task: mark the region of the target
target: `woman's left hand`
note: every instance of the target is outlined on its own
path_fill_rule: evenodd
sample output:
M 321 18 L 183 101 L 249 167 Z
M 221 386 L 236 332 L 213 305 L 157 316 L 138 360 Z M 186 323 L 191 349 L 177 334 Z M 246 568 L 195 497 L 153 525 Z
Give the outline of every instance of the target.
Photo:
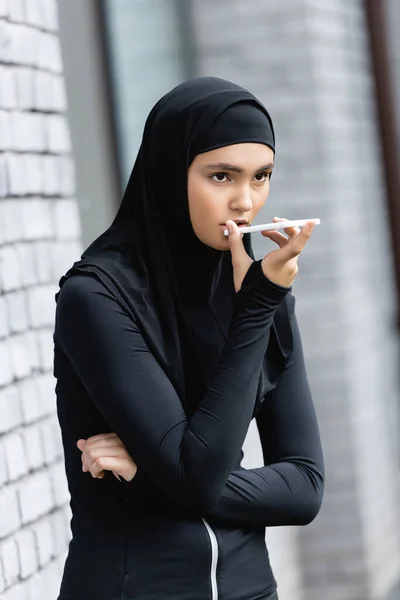
M 78 439 L 77 446 L 82 453 L 82 470 L 85 472 L 90 472 L 94 478 L 103 478 L 106 471 L 112 471 L 115 477 L 121 476 L 128 482 L 132 480 L 136 474 L 137 470 L 137 466 L 127 451 L 125 446 L 119 438 L 116 433 L 107 433 L 93 436 L 87 439 Z

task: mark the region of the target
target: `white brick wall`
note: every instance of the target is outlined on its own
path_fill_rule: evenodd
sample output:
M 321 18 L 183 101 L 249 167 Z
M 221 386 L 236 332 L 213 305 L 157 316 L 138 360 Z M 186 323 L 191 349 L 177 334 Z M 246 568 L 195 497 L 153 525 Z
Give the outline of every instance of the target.
M 51 600 L 57 597 L 69 536 L 69 497 L 65 478 L 61 438 L 55 414 L 54 380 L 52 376 L 54 296 L 62 270 L 80 256 L 80 226 L 74 191 L 74 174 L 68 125 L 65 114 L 66 99 L 59 42 L 56 0 L 0 0 L 0 599 L 5 600 Z
M 399 347 L 394 322 L 394 293 L 390 242 L 386 225 L 387 214 L 366 31 L 362 0 L 233 0 L 227 10 L 223 2 L 212 0 L 193 0 L 195 42 L 198 55 L 199 74 L 223 76 L 250 88 L 270 109 L 277 133 L 277 156 L 270 197 L 263 214 L 266 222 L 276 215 L 294 218 L 317 216 L 323 220 L 302 260 L 294 291 L 307 359 L 309 377 L 320 421 L 327 471 L 325 502 L 319 517 L 309 527 L 266 533 L 272 560 L 280 587 L 280 600 L 385 600 L 400 577 L 400 519 L 398 497 L 400 479 L 398 459 L 399 437 L 398 395 Z M 362 227 L 348 227 L 343 224 L 343 215 L 361 218 Z M 251 453 L 255 443 L 251 431 L 246 448 Z M 255 247 L 260 255 L 268 250 L 264 243 Z

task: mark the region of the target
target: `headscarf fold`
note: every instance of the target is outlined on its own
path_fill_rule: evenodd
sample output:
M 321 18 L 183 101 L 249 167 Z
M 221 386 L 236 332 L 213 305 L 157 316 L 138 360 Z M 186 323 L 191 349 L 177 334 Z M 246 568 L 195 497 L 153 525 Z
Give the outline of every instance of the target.
M 216 250 L 205 245 L 195 235 L 190 221 L 187 193 L 188 168 L 197 154 L 228 145 L 247 142 L 263 143 L 275 150 L 275 138 L 271 119 L 265 107 L 249 92 L 230 82 L 214 77 L 205 77 L 183 82 L 160 99 L 151 111 L 145 125 L 142 142 L 118 212 L 111 226 L 93 242 L 60 280 L 60 289 L 69 276 L 78 273 L 89 273 L 98 277 L 114 297 L 134 319 L 151 351 L 170 380 L 187 412 L 191 413 L 199 402 L 206 386 L 198 356 L 193 347 L 193 327 L 189 329 L 187 316 L 192 307 L 210 309 L 224 339 L 228 334 L 235 293 L 230 252 Z M 278 311 L 272 327 L 270 343 L 260 376 L 258 404 L 274 385 L 292 349 L 288 310 L 286 301 Z M 242 238 L 247 252 L 254 259 L 249 233 Z

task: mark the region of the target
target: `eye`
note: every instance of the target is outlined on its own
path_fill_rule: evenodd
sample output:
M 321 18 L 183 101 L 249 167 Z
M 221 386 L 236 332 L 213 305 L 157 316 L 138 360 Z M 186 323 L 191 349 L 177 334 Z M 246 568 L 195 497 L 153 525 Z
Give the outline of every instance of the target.
M 257 173 L 255 176 L 256 181 L 262 183 L 263 183 L 269 179 L 270 177 L 270 171 L 264 171 Z
M 227 179 L 229 179 L 229 177 L 227 173 L 223 172 L 219 172 L 212 175 L 211 176 L 212 179 L 217 182 L 221 183 L 226 182 Z

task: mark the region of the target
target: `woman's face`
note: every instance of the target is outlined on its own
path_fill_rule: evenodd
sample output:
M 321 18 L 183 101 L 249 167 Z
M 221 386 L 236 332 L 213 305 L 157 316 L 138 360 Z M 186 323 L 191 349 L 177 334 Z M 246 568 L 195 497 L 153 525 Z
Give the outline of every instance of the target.
M 188 200 L 191 223 L 196 236 L 206 245 L 219 250 L 225 250 L 229 248 L 228 240 L 224 233 L 226 220 L 245 220 L 250 225 L 266 201 L 269 193 L 269 177 L 273 168 L 274 152 L 265 145 L 257 143 L 241 143 L 217 149 L 197 155 L 190 166 L 188 172 Z

